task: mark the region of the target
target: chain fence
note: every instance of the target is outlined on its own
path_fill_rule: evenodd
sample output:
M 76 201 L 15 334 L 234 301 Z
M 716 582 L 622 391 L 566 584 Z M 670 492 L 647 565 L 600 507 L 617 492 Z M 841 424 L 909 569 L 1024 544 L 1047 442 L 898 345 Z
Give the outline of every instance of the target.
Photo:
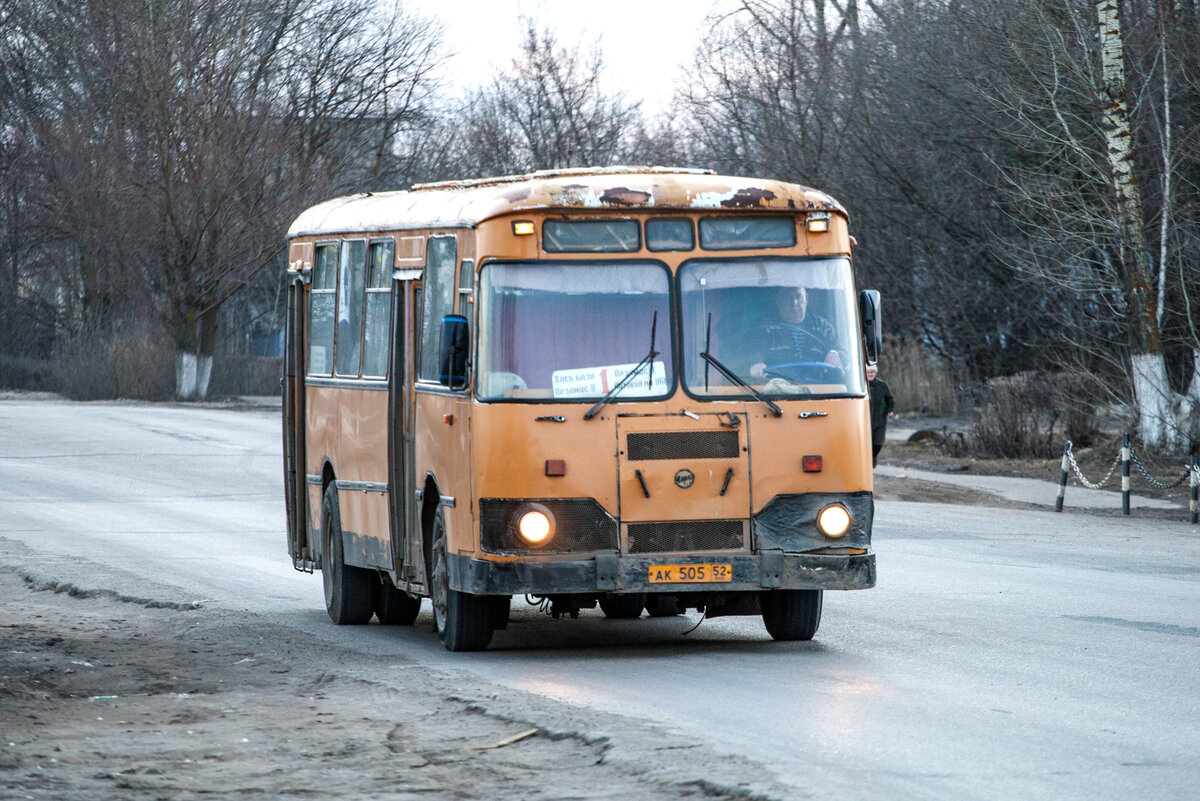
M 1073 442 L 1067 441 L 1064 446 L 1058 492 L 1055 505 L 1055 511 L 1062 512 L 1069 473 L 1073 473 L 1084 487 L 1095 490 L 1103 489 L 1120 465 L 1121 474 L 1122 512 L 1127 515 L 1131 514 L 1130 502 L 1131 486 L 1131 465 L 1136 467 L 1141 476 L 1152 486 L 1161 490 L 1169 490 L 1180 486 L 1186 481 L 1190 481 L 1190 497 L 1189 502 L 1190 520 L 1192 524 L 1200 523 L 1200 467 L 1194 454 L 1191 458 L 1190 464 L 1186 465 L 1181 475 L 1171 481 L 1160 481 L 1151 475 L 1133 447 L 1131 438 L 1127 433 L 1107 473 L 1099 481 L 1091 481 L 1083 474 L 1073 452 Z
M 1112 476 L 1116 469 L 1121 463 L 1121 453 L 1116 455 L 1108 472 L 1103 478 L 1096 482 L 1092 482 L 1087 479 L 1082 472 L 1078 464 L 1072 451 L 1073 443 L 1067 440 L 1064 451 L 1064 457 L 1069 460 L 1070 466 L 1079 481 L 1086 487 L 1090 489 L 1102 489 Z

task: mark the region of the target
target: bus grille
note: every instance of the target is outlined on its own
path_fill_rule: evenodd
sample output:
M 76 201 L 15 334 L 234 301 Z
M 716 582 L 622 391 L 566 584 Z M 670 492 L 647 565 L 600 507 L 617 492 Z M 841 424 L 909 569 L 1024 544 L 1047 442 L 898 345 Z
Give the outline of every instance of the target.
M 652 433 L 630 433 L 627 438 L 628 460 L 668 460 L 678 459 L 737 458 L 739 454 L 739 435 L 737 430 L 703 432 L 687 431 Z
M 619 528 L 617 522 L 593 499 L 484 499 L 480 500 L 481 547 L 486 552 L 500 554 L 566 553 L 603 551 L 614 552 L 619 549 Z M 532 502 L 546 508 L 554 518 L 554 536 L 545 546 L 533 547 L 521 540 L 516 531 L 518 514 Z
M 691 521 L 639 523 L 629 523 L 627 533 L 628 553 L 690 552 L 740 549 L 744 547 L 744 528 L 742 520 L 708 520 L 704 521 Z

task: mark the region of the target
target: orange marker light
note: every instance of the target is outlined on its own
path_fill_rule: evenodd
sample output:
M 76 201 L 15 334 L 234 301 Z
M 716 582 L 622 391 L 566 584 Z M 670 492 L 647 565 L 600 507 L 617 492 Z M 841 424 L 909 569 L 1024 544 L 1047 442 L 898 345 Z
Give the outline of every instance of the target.
M 444 414 L 443 418 L 443 422 L 448 425 L 452 425 L 454 420 L 454 414 Z
M 519 236 L 535 234 L 535 224 L 531 221 L 513 221 L 512 226 L 513 234 Z
M 807 219 L 807 229 L 809 233 L 824 233 L 829 231 L 829 220 L 828 216 L 822 216 L 818 217 L 814 216 Z

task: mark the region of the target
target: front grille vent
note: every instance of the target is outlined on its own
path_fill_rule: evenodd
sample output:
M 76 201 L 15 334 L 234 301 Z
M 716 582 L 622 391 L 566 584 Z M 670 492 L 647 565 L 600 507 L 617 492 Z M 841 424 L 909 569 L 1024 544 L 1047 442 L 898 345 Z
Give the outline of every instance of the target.
M 627 459 L 632 460 L 673 460 L 719 458 L 729 459 L 739 457 L 739 434 L 737 430 L 723 431 L 688 431 L 649 433 L 630 433 L 627 438 Z
M 744 528 L 742 520 L 706 520 L 702 521 L 681 521 L 638 523 L 629 523 L 627 533 L 628 553 L 657 553 L 710 551 L 742 549 L 744 545 Z
M 618 549 L 619 529 L 617 522 L 594 499 L 537 499 L 535 502 L 549 511 L 554 519 L 554 536 L 544 547 L 532 547 L 519 538 L 516 530 L 517 516 L 530 502 L 524 499 L 504 499 L 484 498 L 479 501 L 481 536 L 481 546 L 485 552 L 501 554 L 564 553 L 604 551 L 613 553 Z

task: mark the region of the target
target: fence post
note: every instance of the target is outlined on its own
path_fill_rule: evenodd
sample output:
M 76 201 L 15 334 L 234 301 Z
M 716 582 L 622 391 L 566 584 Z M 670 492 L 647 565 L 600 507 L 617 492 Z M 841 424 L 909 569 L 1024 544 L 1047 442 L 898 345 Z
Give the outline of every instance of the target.
M 1065 445 L 1061 462 L 1061 468 L 1058 491 L 1055 503 L 1055 512 L 1061 512 L 1063 508 L 1065 493 L 1068 477 L 1069 461 L 1069 457 L 1072 447 L 1071 441 L 1067 441 Z
M 1200 523 L 1200 464 L 1198 464 L 1198 456 L 1193 454 L 1191 458 L 1190 477 L 1190 516 L 1192 525 Z
M 1132 450 L 1130 434 L 1126 433 L 1123 437 L 1123 444 L 1121 450 L 1122 474 L 1122 511 L 1124 515 L 1131 515 L 1130 502 L 1130 463 Z

